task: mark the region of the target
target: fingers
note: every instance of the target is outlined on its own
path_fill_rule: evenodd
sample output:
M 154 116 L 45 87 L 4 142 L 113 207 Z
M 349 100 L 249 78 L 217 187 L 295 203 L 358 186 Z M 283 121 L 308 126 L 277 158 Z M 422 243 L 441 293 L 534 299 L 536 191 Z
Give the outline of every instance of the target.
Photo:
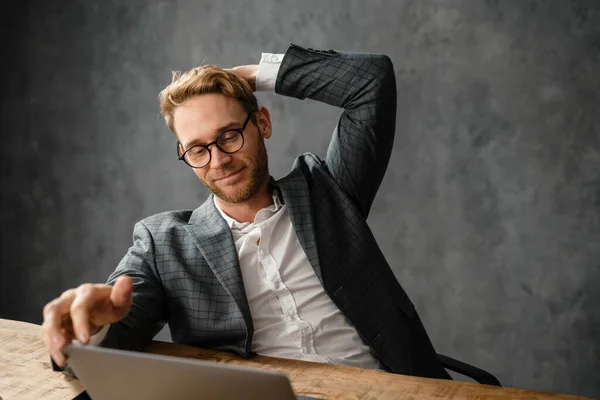
M 131 306 L 133 283 L 131 278 L 124 276 L 115 282 L 115 287 L 107 285 L 84 284 L 75 289 L 67 290 L 58 298 L 51 301 L 44 307 L 43 338 L 45 344 L 55 362 L 60 366 L 64 366 L 65 358 L 62 351 L 73 339 L 77 339 L 84 344 L 88 343 L 90 337 L 101 326 L 118 321 L 127 315 Z
M 111 292 L 110 299 L 112 304 L 115 309 L 120 311 L 125 310 L 125 314 L 128 312 L 131 305 L 133 288 L 133 280 L 128 276 L 121 276 L 115 283 Z
M 52 301 L 45 306 L 43 311 L 44 321 L 42 326 L 44 334 L 43 339 L 52 357 L 59 366 L 64 365 L 65 359 L 62 351 L 66 345 L 72 339 L 63 328 L 63 317 L 69 313 L 69 310 L 75 296 L 75 290 L 67 290 L 60 297 Z
M 70 310 L 70 316 L 72 320 L 72 325 L 75 336 L 81 343 L 86 344 L 94 333 L 100 328 L 105 325 L 119 321 L 127 315 L 131 306 L 133 287 L 133 280 L 127 276 L 122 276 L 115 282 L 114 286 L 104 285 L 85 284 L 80 286 L 77 290 L 77 295 L 73 301 Z
M 92 319 L 103 321 L 107 318 L 102 315 L 109 311 L 109 307 L 106 307 L 112 287 L 105 285 L 83 284 L 77 288 L 75 297 L 70 308 L 70 317 L 72 321 L 72 326 L 75 336 L 81 343 L 86 344 L 96 328 L 92 323 Z
M 244 65 L 238 66 L 231 68 L 225 70 L 231 72 L 243 79 L 247 81 L 253 91 L 256 91 L 256 79 L 259 65 L 256 64 L 252 65 Z

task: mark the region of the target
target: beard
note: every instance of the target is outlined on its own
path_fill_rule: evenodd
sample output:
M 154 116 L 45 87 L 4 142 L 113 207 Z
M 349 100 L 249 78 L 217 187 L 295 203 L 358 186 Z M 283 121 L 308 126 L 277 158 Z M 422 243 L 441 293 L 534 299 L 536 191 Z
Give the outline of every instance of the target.
M 206 187 L 216 196 L 226 202 L 232 204 L 238 204 L 246 201 L 252 198 L 258 191 L 267 175 L 268 167 L 268 158 L 266 149 L 263 138 L 259 142 L 259 152 L 256 161 L 256 165 L 250 166 L 251 169 L 247 180 L 236 185 L 241 187 L 233 189 L 227 190 L 220 188 L 215 184 L 208 181 L 203 181 Z M 223 176 L 239 171 L 244 165 L 238 164 L 229 166 L 224 172 Z

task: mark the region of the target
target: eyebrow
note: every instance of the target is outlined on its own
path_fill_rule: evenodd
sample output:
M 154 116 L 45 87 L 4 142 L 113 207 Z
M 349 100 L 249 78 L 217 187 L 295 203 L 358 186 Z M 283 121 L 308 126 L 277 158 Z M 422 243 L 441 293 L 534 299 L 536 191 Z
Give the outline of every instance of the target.
M 216 130 L 217 134 L 215 137 L 215 140 L 221 134 L 225 131 L 228 130 L 235 128 L 235 127 L 240 125 L 240 121 L 232 121 L 222 126 Z M 184 149 L 188 149 L 193 146 L 198 145 L 209 143 L 210 142 L 203 143 L 203 141 L 199 139 L 194 139 L 184 145 L 183 144 Z

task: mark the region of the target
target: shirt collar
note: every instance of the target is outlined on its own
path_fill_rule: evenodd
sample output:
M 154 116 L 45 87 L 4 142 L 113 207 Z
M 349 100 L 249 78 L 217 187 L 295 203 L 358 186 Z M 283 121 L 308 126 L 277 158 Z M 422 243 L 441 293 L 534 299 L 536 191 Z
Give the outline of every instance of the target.
M 252 223 L 248 222 L 239 222 L 229 216 L 221 209 L 216 200 L 216 196 L 213 195 L 213 202 L 215 206 L 219 212 L 226 222 L 230 229 L 242 229 L 246 227 Z M 283 204 L 279 197 L 280 195 L 278 190 L 273 190 L 273 204 L 263 209 L 264 210 L 266 209 L 274 214 L 282 208 Z

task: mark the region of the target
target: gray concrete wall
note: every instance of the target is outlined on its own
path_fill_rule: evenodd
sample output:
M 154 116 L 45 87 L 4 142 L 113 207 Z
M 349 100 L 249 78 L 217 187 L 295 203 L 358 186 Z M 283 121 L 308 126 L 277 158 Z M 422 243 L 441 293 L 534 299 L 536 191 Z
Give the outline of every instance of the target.
M 175 158 L 175 140 L 158 116 L 157 92 L 170 81 L 170 71 L 208 62 L 227 66 L 257 62 L 261 51 L 284 52 L 289 41 L 312 47 L 388 53 L 395 65 L 399 99 L 397 137 L 390 167 L 370 217 L 371 225 L 399 280 L 413 299 L 438 351 L 488 369 L 508 386 L 600 396 L 600 2 L 555 0 L 351 1 L 264 1 L 244 2 L 84 0 L 59 2 L 21 1 L 20 11 L 3 14 L 3 36 L 13 48 L 3 60 L 1 123 L 2 229 L 0 317 L 40 322 L 42 305 L 65 289 L 86 281 L 104 281 L 130 245 L 133 222 L 156 212 L 198 206 L 208 194 L 190 170 Z M 340 110 L 263 93 L 259 100 L 272 111 L 275 134 L 267 143 L 274 177 L 286 175 L 296 154 L 307 150 L 323 155 Z

